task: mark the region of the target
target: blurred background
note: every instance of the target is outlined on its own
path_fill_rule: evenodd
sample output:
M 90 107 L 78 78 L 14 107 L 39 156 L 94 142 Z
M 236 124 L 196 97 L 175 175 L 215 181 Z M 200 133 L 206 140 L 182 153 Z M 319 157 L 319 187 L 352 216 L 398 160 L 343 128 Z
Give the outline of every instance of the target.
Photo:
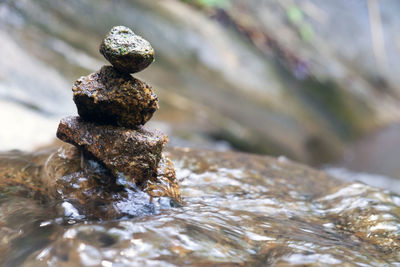
M 165 0 L 159 1 L 137 0 L 0 0 L 0 150 L 20 149 L 31 150 L 53 143 L 59 119 L 66 115 L 77 114 L 72 99 L 71 84 L 80 77 L 95 71 L 107 63 L 98 52 L 99 41 L 115 24 L 128 26 L 151 42 L 156 52 L 156 61 L 146 70 L 134 75 L 152 85 L 161 100 L 160 109 L 149 124 L 168 133 L 170 137 L 169 146 L 187 146 L 223 150 L 233 150 L 285 157 L 324 169 L 337 177 L 349 180 L 357 179 L 378 186 L 400 192 L 400 53 L 400 0 L 332 0 Z

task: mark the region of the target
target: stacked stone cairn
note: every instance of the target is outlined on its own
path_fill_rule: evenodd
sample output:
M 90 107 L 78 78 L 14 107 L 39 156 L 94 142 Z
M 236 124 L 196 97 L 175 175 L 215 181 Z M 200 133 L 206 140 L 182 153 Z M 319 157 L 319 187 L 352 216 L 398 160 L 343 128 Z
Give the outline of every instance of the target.
M 148 41 L 137 35 L 129 28 L 122 26 L 115 26 L 105 37 L 100 46 L 100 52 L 113 66 L 104 66 L 98 71 L 77 80 L 72 87 L 74 101 L 77 107 L 79 117 L 75 116 L 63 118 L 60 122 L 57 133 L 58 138 L 79 148 L 86 158 L 95 160 L 107 169 L 116 178 L 121 177 L 146 191 L 153 196 L 161 196 L 166 192 L 174 192 L 172 197 L 180 201 L 179 188 L 176 182 L 173 163 L 161 153 L 167 140 L 167 136 L 161 132 L 149 129 L 143 126 L 149 120 L 158 108 L 158 99 L 149 85 L 131 76 L 131 73 L 139 72 L 149 66 L 154 60 L 154 50 Z M 175 186 L 174 190 L 170 190 L 170 186 Z M 160 186 L 168 186 L 164 190 Z

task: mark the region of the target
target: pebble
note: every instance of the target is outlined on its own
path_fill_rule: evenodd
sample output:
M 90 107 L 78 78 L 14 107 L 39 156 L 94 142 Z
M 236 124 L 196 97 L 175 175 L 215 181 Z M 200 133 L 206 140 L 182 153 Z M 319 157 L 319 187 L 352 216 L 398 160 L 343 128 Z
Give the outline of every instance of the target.
M 100 53 L 117 69 L 122 72 L 129 73 L 134 73 L 139 72 L 148 67 L 154 60 L 154 50 L 148 41 L 136 34 L 130 29 L 124 26 L 114 26 L 103 40 L 100 46 Z

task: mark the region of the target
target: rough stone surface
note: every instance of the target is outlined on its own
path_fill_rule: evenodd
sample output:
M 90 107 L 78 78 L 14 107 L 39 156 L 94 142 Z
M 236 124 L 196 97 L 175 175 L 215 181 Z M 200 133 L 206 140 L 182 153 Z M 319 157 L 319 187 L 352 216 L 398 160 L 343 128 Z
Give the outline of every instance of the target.
M 158 197 L 167 196 L 179 202 L 182 202 L 179 185 L 176 180 L 176 174 L 173 162 L 170 159 L 163 155 L 158 165 L 157 172 L 157 177 L 147 180 L 144 186 L 144 191 L 146 191 L 150 196 L 154 197 Z
M 61 147 L 48 148 L 31 154 L 18 151 L 0 153 L 0 193 L 4 196 L 37 200 L 43 203 L 62 200 L 71 204 L 78 210 L 79 214 L 76 219 L 81 218 L 96 220 L 113 220 L 122 218 L 153 214 L 160 207 L 156 204 L 160 198 L 168 197 L 177 204 L 181 203 L 181 196 L 175 175 L 174 164 L 164 155 L 159 162 L 157 170 L 157 175 L 148 182 L 139 187 L 128 182 L 128 185 L 119 184 L 109 171 L 95 161 L 81 156 L 82 152 L 74 146 L 69 144 L 65 144 Z
M 149 42 L 140 36 L 136 35 L 131 29 L 123 26 L 114 26 L 111 30 L 105 37 L 100 46 L 100 52 L 114 67 L 123 72 L 132 73 L 138 72 L 149 66 L 154 61 L 154 51 Z
M 167 141 L 167 136 L 156 130 L 150 130 L 143 127 L 135 130 L 107 125 L 98 125 L 94 123 L 86 122 L 78 117 L 68 117 L 61 120 L 58 128 L 57 135 L 58 138 L 81 148 L 84 153 L 100 162 L 111 171 L 114 176 L 125 175 L 128 180 L 132 180 L 139 184 L 157 175 L 157 166 L 161 158 L 161 153 L 164 145 Z
M 132 186 L 128 183 L 123 186 L 107 171 L 100 165 L 89 159 L 81 158 L 81 152 L 75 147 L 71 145 L 64 145 L 49 157 L 39 181 L 48 186 L 50 192 L 57 191 L 54 195 L 56 199 L 62 199 L 71 203 L 87 218 L 104 220 L 109 219 L 113 220 L 126 216 L 130 217 L 135 216 L 152 214 L 153 212 L 151 203 L 161 197 L 169 197 L 178 203 L 181 202 L 179 187 L 176 180 L 174 166 L 172 162 L 163 155 L 158 163 L 157 176 L 152 178 L 150 182 L 145 183 L 140 187 Z M 150 183 L 153 187 L 149 188 Z
M 158 98 L 153 92 L 151 87 L 145 83 L 127 74 L 123 74 L 119 72 L 111 66 L 103 66 L 99 71 L 78 79 L 74 84 L 72 88 L 73 92 L 73 98 L 75 102 L 80 116 L 88 121 L 94 121 L 100 123 L 127 127 L 132 128 L 136 126 L 145 124 L 151 118 L 153 114 L 158 108 Z

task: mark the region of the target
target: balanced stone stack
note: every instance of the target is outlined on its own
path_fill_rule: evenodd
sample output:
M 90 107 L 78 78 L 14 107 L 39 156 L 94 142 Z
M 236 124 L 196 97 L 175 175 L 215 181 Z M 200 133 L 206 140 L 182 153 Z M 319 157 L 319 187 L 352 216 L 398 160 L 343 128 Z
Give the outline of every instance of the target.
M 143 187 L 156 184 L 157 179 L 166 178 L 175 184 L 175 174 L 172 162 L 162 155 L 163 148 L 167 140 L 167 136 L 159 131 L 147 129 L 143 126 L 158 108 L 158 99 L 149 85 L 131 76 L 131 73 L 139 72 L 149 66 L 154 61 L 154 51 L 150 43 L 125 26 L 115 26 L 105 37 L 100 46 L 100 52 L 113 66 L 104 66 L 98 71 L 76 81 L 73 86 L 73 99 L 77 107 L 79 117 L 68 117 L 61 120 L 56 134 L 59 139 L 77 146 L 86 156 L 96 160 L 108 169 L 116 177 L 123 175 L 129 181 Z

